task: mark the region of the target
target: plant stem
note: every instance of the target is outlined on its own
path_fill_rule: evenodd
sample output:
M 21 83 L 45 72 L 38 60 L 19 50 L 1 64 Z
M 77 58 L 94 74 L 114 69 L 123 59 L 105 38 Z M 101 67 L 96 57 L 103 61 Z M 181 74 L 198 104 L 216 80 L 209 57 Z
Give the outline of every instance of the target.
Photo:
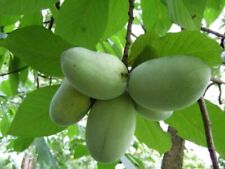
M 16 70 L 15 70 L 5 73 L 0 74 L 0 77 L 12 74 L 17 73 L 29 67 L 27 66 L 23 66 L 25 67 L 20 68 Z
M 208 33 L 215 35 L 218 37 L 225 38 L 225 35 L 219 33 L 210 29 L 203 27 L 201 27 L 201 30 Z
M 211 127 L 211 123 L 209 117 L 206 105 L 203 97 L 201 97 L 198 101 L 199 106 L 201 113 L 202 118 L 204 125 L 206 140 L 208 149 L 212 163 L 213 167 L 213 169 L 219 169 L 219 166 L 217 160 L 214 144 L 213 139 Z
M 134 18 L 133 12 L 134 8 L 134 0 L 129 0 L 129 6 L 128 17 L 129 15 L 127 29 L 126 38 L 126 42 L 125 46 L 122 60 L 125 65 L 127 66 L 128 63 L 127 62 L 129 50 L 131 42 L 132 26 L 132 25 Z

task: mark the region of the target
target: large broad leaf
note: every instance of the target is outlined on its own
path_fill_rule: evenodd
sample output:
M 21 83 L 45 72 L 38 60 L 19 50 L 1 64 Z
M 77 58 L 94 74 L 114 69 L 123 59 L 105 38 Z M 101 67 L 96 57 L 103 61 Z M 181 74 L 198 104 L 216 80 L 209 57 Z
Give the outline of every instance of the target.
M 83 1 L 77 0 L 66 0 L 63 4 L 61 8 L 58 16 L 56 19 L 56 34 L 60 35 L 62 38 L 74 44 L 75 45 L 90 48 L 94 48 L 97 43 L 104 33 L 106 28 L 108 18 L 109 6 L 109 0 L 81 0 Z
M 29 26 L 34 25 L 42 25 L 42 20 L 43 20 L 41 11 L 39 11 L 37 12 L 32 14 L 28 14 L 24 15 L 23 16 L 20 22 L 20 28 Z
M 0 24 L 1 26 L 5 26 L 8 25 L 13 24 L 18 21 L 21 17 L 20 15 L 13 16 L 11 15 L 0 15 Z
M 218 43 L 204 34 L 196 31 L 184 31 L 176 33 L 169 33 L 163 37 L 157 39 L 156 35 L 149 33 L 143 35 L 136 39 L 136 40 L 132 46 L 130 55 L 128 59 L 129 64 L 135 63 L 134 66 L 143 62 L 150 59 L 157 57 L 171 56 L 182 55 L 186 55 L 198 57 L 204 61 L 204 62 L 210 66 L 217 65 L 221 63 L 220 56 L 222 50 Z
M 148 32 L 151 31 L 156 32 L 159 34 L 165 34 L 169 29 L 171 25 L 171 23 L 166 6 L 159 0 L 143 0 L 141 1 L 142 11 L 143 9 L 142 18 L 144 23 L 144 27 L 146 28 Z
M 223 0 L 207 0 L 206 7 L 204 13 L 204 18 L 208 25 L 209 25 L 214 22 L 222 11 L 224 7 L 223 5 L 224 5 L 222 1 Z
M 201 115 L 198 104 L 195 104 L 185 109 L 178 111 L 177 110 L 171 118 L 167 120 L 167 123 L 178 131 L 178 135 L 185 139 L 193 142 L 200 145 L 205 146 L 206 146 L 206 144 L 204 128 Z M 224 130 L 225 126 L 225 115 L 223 111 L 218 107 L 210 102 L 206 102 L 210 119 L 212 124 L 211 124 L 214 142 L 215 144 L 216 150 L 224 159 L 225 157 L 225 151 L 224 147 L 225 139 L 225 135 L 220 133 Z
M 197 0 L 199 1 L 193 0 L 167 0 L 167 4 L 170 16 L 175 23 L 179 25 L 183 28 L 190 30 L 199 30 L 201 25 L 201 21 L 203 17 L 203 14 L 206 3 L 206 0 Z
M 62 73 L 60 67 L 60 54 L 66 49 L 71 47 L 73 46 L 64 41 L 59 37 L 55 35 L 50 31 L 40 26 L 30 26 L 28 27 L 22 28 L 17 30 L 12 33 L 5 39 L 0 41 L 0 47 L 1 45 L 9 49 L 12 53 L 18 57 L 23 61 L 33 68 L 47 75 L 58 76 L 62 76 Z
M 162 131 L 162 130 L 157 122 L 152 122 L 154 121 L 147 120 L 139 115 L 138 114 L 137 120 L 137 124 L 135 134 L 137 138 L 140 142 L 144 143 L 150 148 L 152 148 L 160 152 L 161 153 L 163 153 L 169 150 L 171 146 L 171 142 L 170 137 L 167 132 Z
M 4 14 L 7 15 L 14 15 L 18 14 L 33 13 L 39 11 L 42 9 L 50 7 L 53 3 L 54 5 L 54 0 L 1 0 L 0 3 L 0 15 Z
M 51 121 L 49 115 L 49 105 L 52 98 L 54 94 L 59 86 L 57 85 L 58 86 L 53 86 L 41 88 L 30 93 L 27 96 L 23 101 L 19 107 L 13 120 L 9 130 L 8 132 L 9 134 L 24 137 L 35 137 L 46 136 L 54 134 L 64 129 L 64 128 L 58 126 Z
M 165 56 L 182 55 L 186 55 L 195 56 L 200 58 L 206 63 L 211 66 L 216 65 L 221 63 L 220 56 L 222 50 L 218 43 L 216 41 L 201 33 L 196 31 L 181 31 L 183 32 L 175 33 L 170 33 L 160 39 L 160 42 L 156 47 L 160 54 L 160 56 Z
M 112 35 L 123 28 L 128 20 L 128 1 L 114 0 L 108 0 L 109 2 L 109 7 L 107 23 L 106 29 L 104 33 L 103 38 L 106 38 Z

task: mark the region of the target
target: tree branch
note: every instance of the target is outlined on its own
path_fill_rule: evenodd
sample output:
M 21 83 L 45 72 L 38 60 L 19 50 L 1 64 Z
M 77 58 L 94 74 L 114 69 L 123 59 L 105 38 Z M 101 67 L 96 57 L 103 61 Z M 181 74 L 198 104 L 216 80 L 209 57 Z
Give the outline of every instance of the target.
M 215 150 L 214 145 L 212 133 L 211 127 L 211 123 L 209 118 L 207 108 L 205 104 L 204 98 L 202 96 L 198 101 L 199 106 L 201 113 L 202 118 L 204 125 L 206 140 L 208 149 L 211 159 L 213 167 L 213 169 L 219 169 L 219 168 L 218 164 Z
M 213 77 L 212 76 L 210 80 L 214 83 L 218 84 L 222 84 L 225 85 L 225 82 L 220 79 Z
M 129 7 L 128 16 L 129 16 L 127 28 L 126 38 L 126 42 L 125 46 L 122 60 L 125 65 L 127 66 L 127 62 L 129 50 L 131 43 L 131 37 L 132 29 L 132 25 L 134 18 L 133 12 L 134 8 L 134 0 L 129 0 Z
M 15 70 L 5 73 L 0 74 L 0 77 L 12 74 L 17 73 L 27 68 L 29 66 L 25 66 L 21 68 L 20 68 L 16 70 Z
M 201 30 L 208 33 L 215 35 L 218 37 L 223 38 L 225 38 L 225 35 L 222 34 L 207 28 L 203 27 L 201 27 Z

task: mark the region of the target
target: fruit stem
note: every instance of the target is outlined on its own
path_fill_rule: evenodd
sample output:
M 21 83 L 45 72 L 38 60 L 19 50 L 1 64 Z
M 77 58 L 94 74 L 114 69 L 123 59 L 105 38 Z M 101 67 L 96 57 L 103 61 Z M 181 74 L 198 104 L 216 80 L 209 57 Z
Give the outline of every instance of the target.
M 207 109 L 204 98 L 202 96 L 198 101 L 199 106 L 201 113 L 202 119 L 204 124 L 205 134 L 207 145 L 211 160 L 212 161 L 213 169 L 219 169 L 219 166 L 217 160 L 214 144 L 212 133 L 211 127 L 211 123 L 209 117 Z
M 134 0 L 128 0 L 129 2 L 129 6 L 128 17 L 129 15 L 127 29 L 126 38 L 126 42 L 125 46 L 122 60 L 124 64 L 128 67 L 128 60 L 127 62 L 128 58 L 129 50 L 131 43 L 132 26 L 132 25 L 134 18 L 133 12 L 134 8 Z

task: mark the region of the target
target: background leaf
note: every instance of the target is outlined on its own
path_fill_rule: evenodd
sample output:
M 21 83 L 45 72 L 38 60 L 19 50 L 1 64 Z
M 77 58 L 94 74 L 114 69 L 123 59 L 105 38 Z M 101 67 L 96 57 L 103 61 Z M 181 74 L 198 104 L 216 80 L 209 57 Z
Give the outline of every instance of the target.
M 18 92 L 17 91 L 19 84 L 19 72 L 16 72 L 9 75 L 9 80 L 10 86 L 12 93 L 12 95 L 14 95 Z M 8 72 L 13 72 L 19 69 L 20 69 L 19 64 L 20 60 L 16 57 L 14 56 L 13 58 L 11 55 L 9 63 Z
M 44 139 L 45 138 L 37 138 L 36 140 L 35 138 L 34 144 L 36 148 L 36 153 L 37 151 L 38 156 L 37 160 L 40 165 L 40 168 L 43 168 L 50 167 L 50 169 L 58 169 L 58 167 L 56 163 L 56 161 L 53 156 L 52 153 L 51 153 L 49 148 Z
M 19 107 L 13 120 L 8 133 L 12 135 L 24 137 L 35 137 L 46 136 L 54 134 L 64 129 L 63 127 L 60 127 L 55 124 L 50 120 L 49 115 L 49 105 L 52 98 L 54 94 L 59 86 L 55 86 L 50 86 L 38 89 L 28 94 Z
M 169 33 L 162 37 L 158 37 L 152 33 L 148 33 L 143 35 L 136 39 L 132 46 L 130 55 L 128 59 L 130 65 L 131 64 L 136 63 L 132 66 L 135 66 L 147 60 L 159 57 L 169 56 L 184 55 L 199 57 L 201 59 L 210 66 L 214 66 L 221 63 L 220 55 L 222 50 L 218 43 L 212 39 L 201 33 L 196 31 L 183 31 L 176 33 Z
M 0 3 L 0 15 L 4 14 L 5 15 L 13 15 L 29 13 L 33 13 L 41 10 L 42 9 L 47 8 L 54 4 L 54 1 L 52 0 L 1 0 Z
M 206 2 L 206 0 L 197 0 L 199 1 L 193 0 L 166 0 L 169 12 L 170 15 L 173 21 L 180 26 L 185 29 L 192 30 L 199 30 L 201 25 L 201 22 L 203 17 L 203 13 L 205 8 Z
M 22 28 L 17 30 L 13 32 L 5 39 L 1 41 L 0 42 L 0 47 L 1 45 L 9 49 L 11 52 L 33 68 L 47 75 L 56 76 L 62 76 L 62 74 L 60 66 L 60 54 L 65 50 L 73 46 L 64 41 L 59 37 L 55 35 L 50 31 L 40 26 L 30 26 L 28 27 Z
M 64 39 L 76 46 L 80 46 L 88 48 L 94 48 L 97 43 L 103 35 L 105 31 L 107 24 L 109 8 L 109 0 L 81 0 L 83 1 L 77 0 L 66 0 L 61 7 L 58 17 L 56 19 L 56 34 L 60 35 Z
M 112 35 L 120 30 L 124 27 L 125 27 L 126 23 L 128 20 L 128 13 L 127 15 L 128 7 L 128 1 L 114 0 L 107 0 L 109 1 L 109 5 L 108 14 L 107 23 L 103 37 L 104 39 L 111 36 Z
M 186 55 L 195 56 L 200 58 L 206 63 L 211 66 L 213 66 L 217 65 L 221 63 L 220 56 L 222 50 L 218 43 L 204 34 L 201 33 L 196 31 L 181 31 L 183 32 L 173 33 L 169 33 L 165 36 L 161 38 L 159 43 L 156 48 L 158 52 L 159 51 L 160 56 L 165 56 L 182 55 Z
M 165 34 L 169 29 L 172 23 L 171 24 L 170 18 L 168 14 L 168 10 L 166 6 L 159 0 L 143 0 L 141 1 L 142 11 L 143 9 L 142 17 L 144 25 L 147 31 L 148 32 L 152 31 L 157 33 L 161 35 Z
M 156 150 L 160 152 L 161 153 L 163 153 L 169 150 L 171 146 L 171 142 L 169 134 L 163 131 L 162 130 L 157 122 L 154 122 L 146 119 L 138 115 L 137 118 L 137 122 L 135 134 L 137 138 L 140 142 L 145 143 L 148 147 Z

